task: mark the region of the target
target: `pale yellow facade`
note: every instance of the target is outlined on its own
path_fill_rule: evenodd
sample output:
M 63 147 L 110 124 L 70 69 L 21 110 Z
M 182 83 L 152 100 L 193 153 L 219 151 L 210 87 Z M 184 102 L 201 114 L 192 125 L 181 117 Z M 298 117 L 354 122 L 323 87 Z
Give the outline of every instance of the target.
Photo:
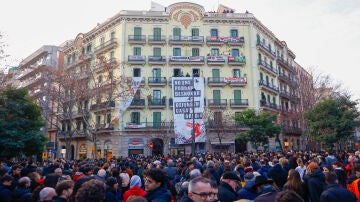
M 98 102 L 93 98 L 88 101 L 93 124 L 103 123 L 107 126 L 106 130 L 98 133 L 96 150 L 99 150 L 98 157 L 125 156 L 136 154 L 150 155 L 155 151 L 162 154 L 190 153 L 190 145 L 174 145 L 171 140 L 174 136 L 172 124 L 173 119 L 171 78 L 175 76 L 199 76 L 205 80 L 205 109 L 207 115 L 205 122 L 209 123 L 221 111 L 223 121 L 234 122 L 234 127 L 226 129 L 220 143 L 216 130 L 209 128 L 207 142 L 197 145 L 198 152 L 213 151 L 224 151 L 235 152 L 235 133 L 242 129 L 235 127 L 234 117 L 236 113 L 248 108 L 259 110 L 268 110 L 281 114 L 283 109 L 296 111 L 299 103 L 296 91 L 296 73 L 292 69 L 295 56 L 287 47 L 286 43 L 281 41 L 268 29 L 250 13 L 233 13 L 232 11 L 208 12 L 201 5 L 185 2 L 147 11 L 123 11 L 84 34 L 80 34 L 63 48 L 65 55 L 64 67 L 65 71 L 81 74 L 84 68 L 91 68 L 94 76 L 90 80 L 90 85 L 94 86 L 102 74 L 102 82 L 108 82 L 109 71 L 97 71 L 97 56 L 102 55 L 108 59 L 116 62 L 115 68 L 111 70 L 114 77 L 120 78 L 140 76 L 144 78 L 144 83 L 139 90 L 141 95 L 133 99 L 139 100 L 138 104 L 132 104 L 115 124 L 110 122 L 117 117 L 128 96 L 125 95 L 114 100 L 115 104 L 108 107 L 92 109 Z M 85 135 L 72 140 L 74 158 L 79 158 L 80 154 L 87 157 L 92 157 L 93 142 Z M 300 139 L 301 133 L 290 133 L 293 141 Z M 289 121 L 288 127 L 299 128 L 295 121 Z M 119 84 L 114 92 L 124 90 Z M 226 81 L 234 78 L 239 79 L 232 83 Z M 299 150 L 303 145 L 293 143 Z M 101 102 L 107 101 L 104 92 Z M 150 142 L 154 143 L 154 149 L 149 148 Z M 86 59 L 78 55 L 91 55 Z M 286 139 L 286 134 L 282 133 L 282 140 Z M 275 149 L 274 143 L 268 146 Z

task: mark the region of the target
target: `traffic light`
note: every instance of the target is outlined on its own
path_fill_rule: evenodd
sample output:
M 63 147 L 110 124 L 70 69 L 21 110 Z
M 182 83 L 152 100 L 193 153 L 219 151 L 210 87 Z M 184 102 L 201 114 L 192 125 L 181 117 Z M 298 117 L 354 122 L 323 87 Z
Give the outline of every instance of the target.
M 152 149 L 153 149 L 153 142 L 150 142 L 149 144 L 149 148 Z

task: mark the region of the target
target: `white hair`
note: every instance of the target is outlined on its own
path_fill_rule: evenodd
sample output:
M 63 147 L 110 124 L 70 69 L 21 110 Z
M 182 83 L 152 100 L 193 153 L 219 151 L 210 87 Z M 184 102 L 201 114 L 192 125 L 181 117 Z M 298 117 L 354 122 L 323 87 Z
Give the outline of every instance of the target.
M 44 201 L 44 199 L 48 196 L 50 195 L 48 194 L 55 193 L 55 189 L 51 187 L 46 187 L 42 189 L 39 193 L 39 195 L 40 201 Z

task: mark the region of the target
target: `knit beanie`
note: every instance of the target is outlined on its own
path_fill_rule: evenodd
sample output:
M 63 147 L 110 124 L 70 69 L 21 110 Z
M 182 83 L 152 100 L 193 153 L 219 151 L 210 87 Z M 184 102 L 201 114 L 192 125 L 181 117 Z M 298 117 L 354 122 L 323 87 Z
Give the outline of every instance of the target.
M 135 175 L 131 177 L 130 184 L 130 188 L 134 187 L 135 186 L 141 187 L 142 186 L 140 177 L 137 175 Z

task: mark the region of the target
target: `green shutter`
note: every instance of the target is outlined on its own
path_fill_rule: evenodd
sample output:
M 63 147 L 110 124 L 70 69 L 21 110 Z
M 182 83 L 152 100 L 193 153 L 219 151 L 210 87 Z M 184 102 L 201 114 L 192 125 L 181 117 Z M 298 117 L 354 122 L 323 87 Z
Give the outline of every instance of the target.
M 137 40 L 141 40 L 141 37 L 142 31 L 140 27 L 135 27 L 134 30 L 134 39 Z
M 220 102 L 220 98 L 221 100 L 220 95 L 220 90 L 213 90 L 213 96 L 214 102 L 216 100 Z
M 153 69 L 153 77 L 160 78 L 161 76 L 161 70 L 159 69 Z
M 161 55 L 161 48 L 153 48 L 153 56 L 156 57 L 160 57 Z
M 160 127 L 161 123 L 161 112 L 153 112 L 153 124 L 154 128 L 156 128 Z
M 263 81 L 263 74 L 264 73 L 260 72 L 260 81 Z
M 234 90 L 234 97 L 235 101 L 239 101 L 240 103 L 241 98 L 242 100 L 241 95 L 241 90 Z
M 192 28 L 192 36 L 199 36 L 199 29 L 198 28 L 194 28 L 193 30 Z
M 134 47 L 134 55 L 137 56 L 141 56 L 141 48 L 139 47 Z
M 269 85 L 269 78 L 270 77 L 266 76 L 266 84 Z
M 154 28 L 153 30 L 154 34 L 153 32 L 154 36 L 154 40 L 161 40 L 161 28 Z
M 192 55 L 193 57 L 198 56 L 199 56 L 199 48 L 192 48 Z
M 212 77 L 220 78 L 218 77 L 220 77 L 220 73 L 219 69 L 212 69 Z
M 180 38 L 181 34 L 181 29 L 179 28 L 173 28 L 173 35 L 175 36 L 179 36 Z

